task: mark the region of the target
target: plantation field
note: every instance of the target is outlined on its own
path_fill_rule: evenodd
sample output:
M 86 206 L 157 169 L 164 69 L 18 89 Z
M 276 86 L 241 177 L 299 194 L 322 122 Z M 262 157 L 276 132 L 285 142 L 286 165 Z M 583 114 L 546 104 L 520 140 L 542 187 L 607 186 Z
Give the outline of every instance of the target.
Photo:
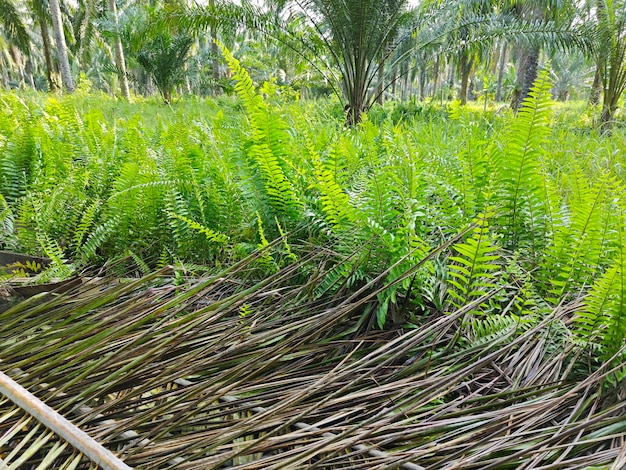
M 343 105 L 330 101 L 300 101 L 271 83 L 256 91 L 246 72 L 230 57 L 238 95 L 210 100 L 190 99 L 166 106 L 147 99 L 125 104 L 102 95 L 50 96 L 0 93 L 0 249 L 50 257 L 50 267 L 30 266 L 32 284 L 79 276 L 85 284 L 68 297 L 44 296 L 0 310 L 0 336 L 4 361 L 30 390 L 43 383 L 66 404 L 84 403 L 77 412 L 113 451 L 138 468 L 170 468 L 174 458 L 191 468 L 266 468 L 270 465 L 340 468 L 423 468 L 414 462 L 437 468 L 453 463 L 462 468 L 621 468 L 624 429 L 622 390 L 626 328 L 626 228 L 625 133 L 617 127 L 611 136 L 596 134 L 584 103 L 554 104 L 547 79 L 544 73 L 516 117 L 503 107 L 461 107 L 455 103 L 392 103 L 373 109 L 357 128 L 344 128 Z M 34 435 L 24 422 L 20 447 Z M 143 440 L 117 441 L 130 430 Z M 37 439 L 31 447 L 52 453 Z M 20 270 L 1 279 L 27 276 Z

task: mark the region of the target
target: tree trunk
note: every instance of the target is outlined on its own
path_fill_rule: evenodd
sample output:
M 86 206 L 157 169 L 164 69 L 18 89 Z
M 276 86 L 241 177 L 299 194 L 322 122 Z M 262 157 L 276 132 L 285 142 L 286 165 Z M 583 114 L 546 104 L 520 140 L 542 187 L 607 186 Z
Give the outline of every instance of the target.
M 7 66 L 3 52 L 0 49 L 0 77 L 2 88 L 8 89 L 9 87 L 9 78 L 8 73 Z
M 10 48 L 9 53 L 11 56 L 15 65 L 16 71 L 17 80 L 18 80 L 20 84 L 20 88 L 25 88 L 26 86 L 25 78 L 24 69 L 22 61 L 22 54 L 14 44 Z
M 419 83 L 418 88 L 419 98 L 422 102 L 425 98 L 426 88 L 427 75 L 427 71 L 425 66 L 424 66 L 420 68 L 419 77 Z
M 410 73 L 407 71 L 403 77 L 402 79 L 401 94 L 401 101 L 406 101 L 409 94 Z
M 597 66 L 594 74 L 594 78 L 589 98 L 589 104 L 592 106 L 596 106 L 600 104 L 603 86 L 602 85 L 601 67 Z
M 381 107 L 384 103 L 384 60 L 378 65 L 377 78 L 376 101 Z
M 62 81 L 66 91 L 69 93 L 74 93 L 74 88 L 68 56 L 67 47 L 64 34 L 59 0 L 50 0 L 49 2 L 52 18 L 58 54 Z
M 502 46 L 499 60 L 498 73 L 498 77 L 496 89 L 495 100 L 496 102 L 500 102 L 502 99 L 502 90 L 503 80 L 507 62 L 507 43 L 504 41 Z
M 58 89 L 58 85 L 54 77 L 56 75 L 52 56 L 49 31 L 44 17 L 39 17 L 40 30 L 42 39 L 43 49 L 46 68 L 46 76 L 48 83 L 49 89 L 52 93 Z
M 600 122 L 600 129 L 603 134 L 611 134 L 614 122 L 615 111 L 617 111 L 620 94 L 616 93 L 615 90 L 605 86 L 603 98 L 603 107 Z
M 459 93 L 459 98 L 461 105 L 465 105 L 467 103 L 468 95 L 468 89 L 469 79 L 473 63 L 473 60 L 468 57 L 468 52 L 464 50 L 461 54 L 459 67 L 461 76 L 461 81 Z
M 33 89 L 36 89 L 36 85 L 34 79 L 32 68 L 32 60 L 30 55 L 26 58 L 25 67 L 26 73 L 30 87 Z
M 521 107 L 523 102 L 527 96 L 533 84 L 537 77 L 538 64 L 539 60 L 539 48 L 534 48 L 532 49 L 526 49 L 521 55 L 519 63 L 519 69 L 517 75 L 517 83 L 516 88 L 511 105 L 511 107 L 515 112 Z
M 126 68 L 124 53 L 121 40 L 119 33 L 118 17 L 117 13 L 116 0 L 109 0 L 109 9 L 115 26 L 116 32 L 114 40 L 114 53 L 117 71 L 120 83 L 120 89 L 122 97 L 127 100 L 130 100 L 130 92 Z
M 220 51 L 216 41 L 217 41 L 217 32 L 215 27 L 211 25 L 210 30 L 211 43 L 212 63 L 212 71 L 213 77 L 215 81 L 214 91 L 214 95 L 220 95 L 222 90 L 218 83 L 221 77 L 220 70 L 219 61 Z M 209 7 L 214 9 L 215 5 L 214 0 L 209 0 Z
M 437 94 L 439 77 L 440 57 L 438 56 L 435 63 L 433 81 L 433 88 L 432 93 L 433 99 L 435 99 Z
M 605 104 L 602 111 L 601 115 L 600 126 L 600 130 L 602 134 L 611 135 L 614 121 L 614 116 L 617 106 L 611 106 Z

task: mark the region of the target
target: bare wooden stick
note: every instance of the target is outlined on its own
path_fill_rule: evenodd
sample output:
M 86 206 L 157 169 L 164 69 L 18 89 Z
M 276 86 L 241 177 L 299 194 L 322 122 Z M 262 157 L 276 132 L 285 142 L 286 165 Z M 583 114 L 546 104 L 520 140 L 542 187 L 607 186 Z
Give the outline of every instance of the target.
M 0 392 L 22 409 L 61 437 L 105 470 L 133 470 L 110 451 L 102 446 L 90 436 L 36 397 L 5 374 L 0 371 Z

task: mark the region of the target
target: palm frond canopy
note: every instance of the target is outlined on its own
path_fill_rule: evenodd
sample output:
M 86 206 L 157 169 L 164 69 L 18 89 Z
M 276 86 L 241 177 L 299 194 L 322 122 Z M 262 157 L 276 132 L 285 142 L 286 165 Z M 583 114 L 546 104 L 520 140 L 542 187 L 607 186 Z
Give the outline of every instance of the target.
M 274 2 L 268 12 L 246 1 L 240 6 L 229 2 L 217 2 L 209 7 L 191 9 L 168 15 L 167 24 L 174 23 L 195 30 L 211 27 L 224 28 L 239 24 L 262 31 L 308 59 L 314 68 L 319 69 L 319 62 L 324 62 L 323 75 L 340 86 L 334 88 L 335 93 L 347 103 L 347 123 L 352 125 L 360 122 L 361 116 L 400 75 L 388 76 L 384 73 L 418 56 L 418 52 L 428 51 L 429 55 L 457 53 L 471 45 L 484 45 L 504 36 L 523 42 L 550 44 L 558 48 L 569 48 L 575 44 L 582 45 L 583 35 L 570 23 L 552 15 L 521 17 L 512 11 L 517 4 L 505 6 L 482 0 L 453 0 L 444 2 L 424 1 L 415 6 L 406 0 L 351 0 L 347 1 L 325 0 L 295 0 Z M 276 9 L 282 11 L 280 15 L 274 14 Z
M 11 0 L 0 0 L 0 24 L 6 31 L 9 38 L 17 45 L 19 49 L 26 53 L 29 51 L 30 37 L 20 11 L 15 3 Z

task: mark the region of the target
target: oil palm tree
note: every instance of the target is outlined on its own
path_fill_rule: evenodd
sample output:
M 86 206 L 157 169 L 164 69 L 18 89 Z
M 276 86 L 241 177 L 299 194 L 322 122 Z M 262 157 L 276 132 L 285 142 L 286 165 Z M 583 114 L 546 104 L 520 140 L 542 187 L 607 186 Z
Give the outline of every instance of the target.
M 0 68 L 2 68 L 2 85 L 8 86 L 9 77 L 8 68 L 10 62 L 12 62 L 11 56 L 15 57 L 21 52 L 28 56 L 30 39 L 21 13 L 16 4 L 11 0 L 0 0 Z
M 626 0 L 597 0 L 596 8 L 597 26 L 595 37 L 594 54 L 602 82 L 603 92 L 602 112 L 600 119 L 600 127 L 603 132 L 610 132 L 618 106 L 619 99 L 626 89 Z
M 517 19 L 522 22 L 538 24 L 550 22 L 566 29 L 570 27 L 575 17 L 575 2 L 568 0 L 503 0 L 502 7 L 510 10 Z M 537 76 L 540 52 L 545 46 L 553 47 L 550 41 L 529 43 L 524 41 L 517 43 L 518 61 L 516 73 L 516 87 L 511 104 L 511 108 L 516 110 L 521 106 Z M 558 48 L 564 44 L 557 44 Z
M 24 20 L 17 6 L 13 0 L 0 0 L 0 28 L 6 33 L 7 37 L 23 51 L 27 51 L 29 47 L 30 38 L 25 25 Z
M 66 42 L 65 37 L 59 0 L 49 0 L 50 11 L 53 25 L 61 75 L 62 80 L 65 90 L 69 93 L 74 93 L 74 85 L 71 73 Z
M 117 10 L 116 0 L 108 0 L 108 8 L 110 16 L 116 31 L 113 40 L 114 54 L 120 85 L 120 89 L 122 97 L 129 101 L 130 97 L 130 91 L 126 67 L 126 62 L 119 29 Z
M 398 63 L 415 58 L 418 51 L 448 53 L 476 43 L 488 42 L 502 35 L 532 36 L 537 40 L 556 41 L 562 44 L 569 32 L 564 29 L 537 27 L 536 22 L 512 22 L 509 15 L 495 15 L 483 5 L 494 3 L 490 0 L 471 0 L 423 1 L 416 6 L 407 0 L 273 0 L 271 4 L 279 6 L 290 13 L 289 17 L 299 16 L 309 27 L 309 34 L 293 33 L 284 19 L 286 15 L 277 16 L 257 8 L 250 2 L 243 2 L 240 7 L 229 2 L 216 0 L 213 7 L 192 8 L 169 19 L 199 29 L 236 22 L 261 30 L 305 55 L 323 57 L 326 63 L 326 76 L 339 85 L 334 87 L 335 93 L 346 102 L 346 125 L 354 125 L 360 122 L 363 113 L 400 75 L 395 73 Z M 454 31 L 466 30 L 463 45 L 456 41 Z M 479 11 L 464 15 L 459 21 L 458 12 L 460 7 Z M 412 45 L 405 53 L 395 54 L 408 40 Z M 385 76 L 383 86 L 374 86 L 382 81 L 381 75 Z M 385 69 L 391 71 L 390 77 L 384 75 Z
M 41 42 L 41 47 L 45 64 L 45 72 L 49 90 L 54 91 L 59 88 L 58 81 L 58 71 L 55 63 L 53 57 L 51 39 L 49 27 L 51 24 L 51 18 L 49 12 L 48 0 L 30 0 L 28 5 L 33 21 L 39 25 L 39 30 Z

